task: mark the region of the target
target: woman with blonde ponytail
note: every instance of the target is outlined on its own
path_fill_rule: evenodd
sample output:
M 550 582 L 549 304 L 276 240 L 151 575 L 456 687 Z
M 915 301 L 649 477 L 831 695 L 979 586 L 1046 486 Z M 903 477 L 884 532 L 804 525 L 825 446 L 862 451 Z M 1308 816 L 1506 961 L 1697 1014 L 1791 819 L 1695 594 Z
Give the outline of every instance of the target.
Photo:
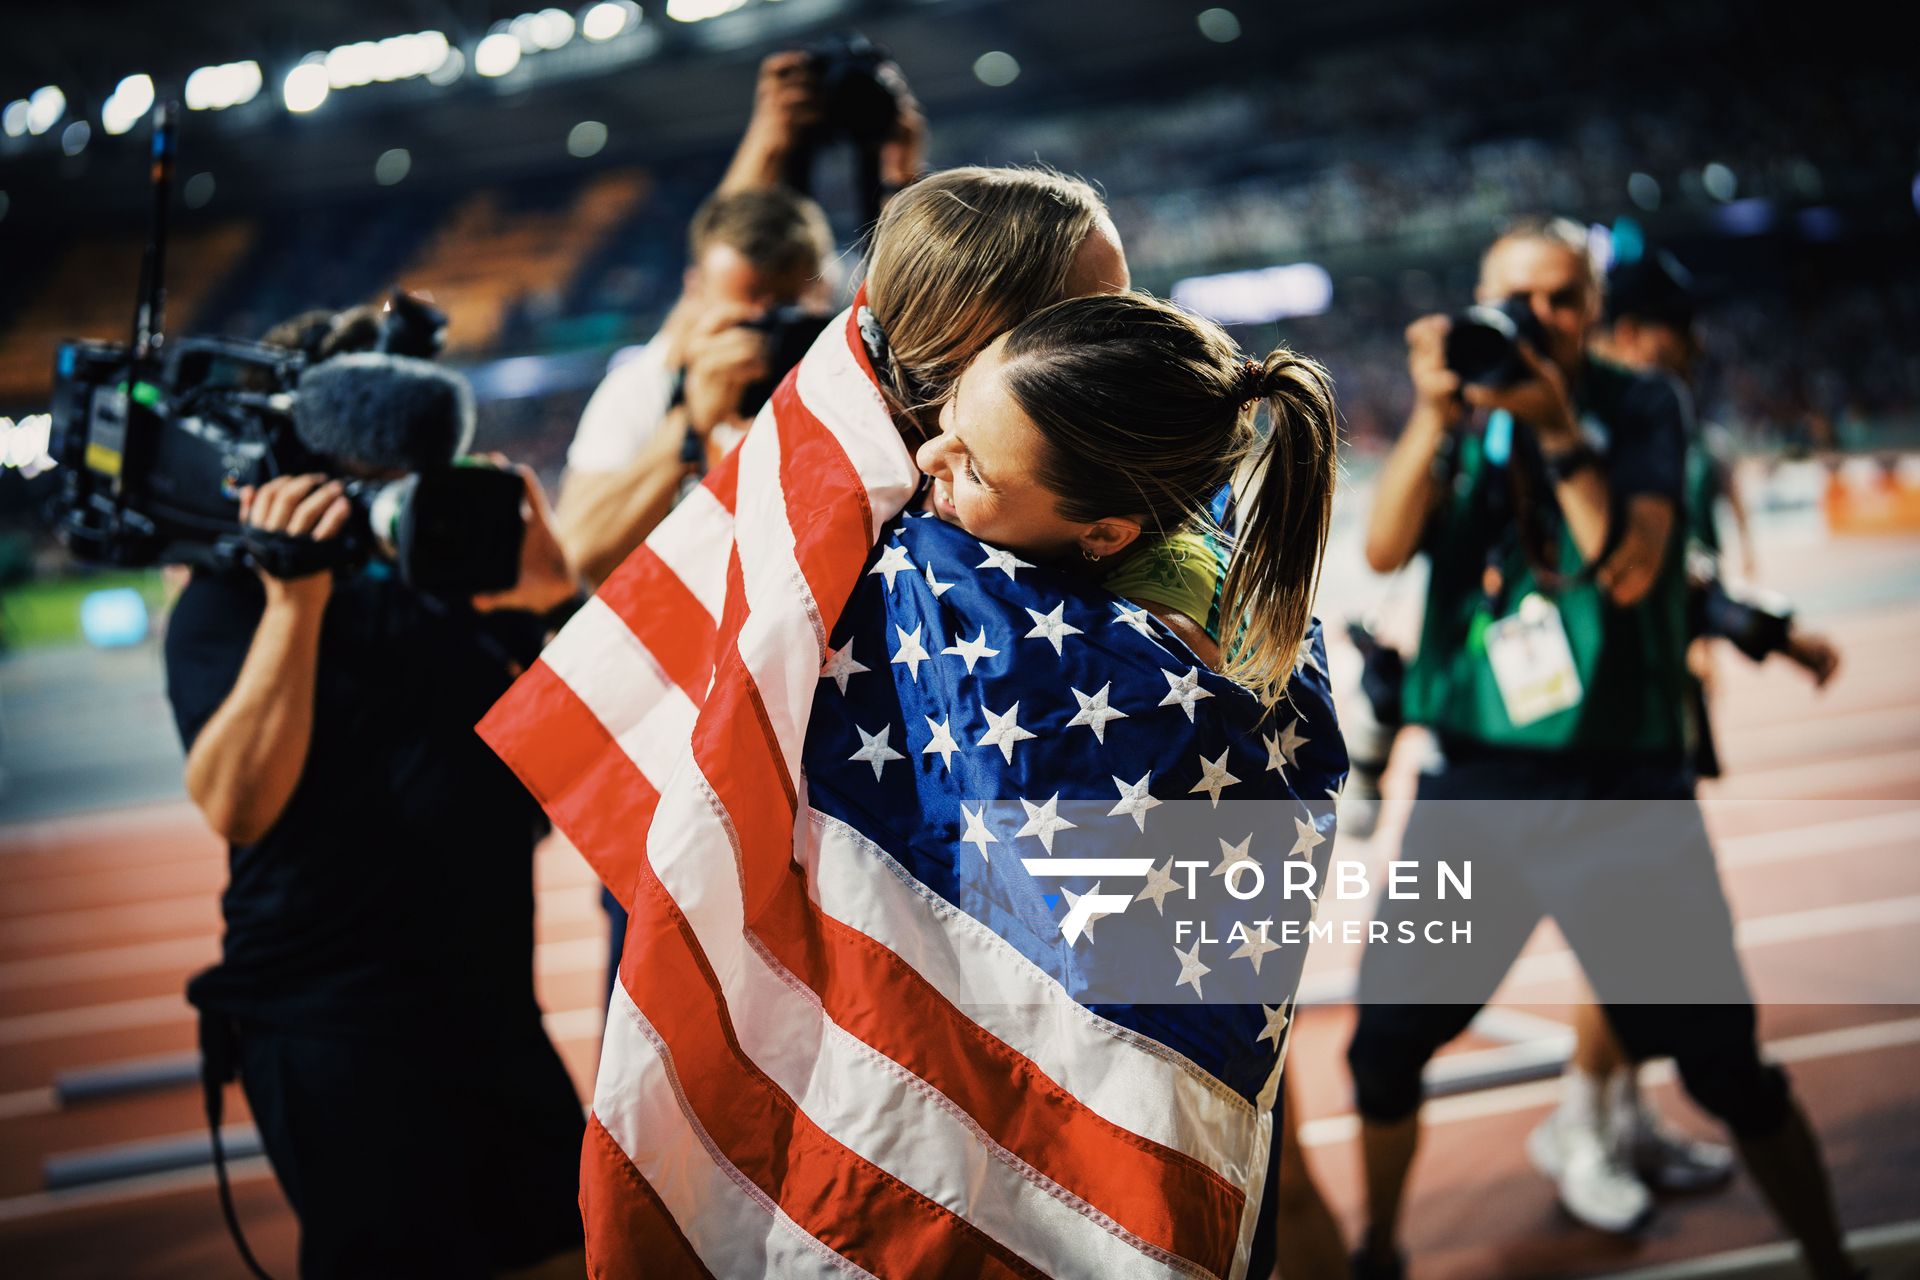
M 1162 618 L 1201 658 L 1272 706 L 1283 696 L 1311 622 L 1311 607 L 1328 532 L 1335 475 L 1337 420 L 1329 376 L 1319 363 L 1281 347 L 1258 362 L 1244 358 L 1223 330 L 1170 304 L 1134 293 L 1077 298 L 1041 310 L 989 346 L 961 375 L 940 414 L 941 433 L 920 448 L 915 459 L 933 481 L 929 504 L 935 513 L 980 538 L 1034 559 L 1073 567 Z M 1230 536 L 1213 517 L 1215 498 L 1236 477 L 1237 531 Z

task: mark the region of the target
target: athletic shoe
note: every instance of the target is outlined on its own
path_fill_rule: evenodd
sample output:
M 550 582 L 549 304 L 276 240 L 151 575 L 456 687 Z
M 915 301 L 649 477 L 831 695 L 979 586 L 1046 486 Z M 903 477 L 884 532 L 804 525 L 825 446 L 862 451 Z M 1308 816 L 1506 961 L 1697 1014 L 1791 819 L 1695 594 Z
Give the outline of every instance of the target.
M 1594 1126 L 1570 1122 L 1561 1109 L 1554 1110 L 1528 1137 L 1527 1152 L 1535 1167 L 1556 1183 L 1560 1203 L 1573 1218 L 1592 1228 L 1614 1234 L 1629 1233 L 1642 1225 L 1652 1211 L 1652 1193 L 1616 1155 Z
M 1609 1112 L 1609 1125 L 1616 1158 L 1633 1169 L 1653 1188 L 1667 1192 L 1695 1192 L 1722 1185 L 1732 1178 L 1736 1164 L 1733 1150 L 1726 1145 L 1695 1139 L 1668 1126 L 1639 1099 L 1615 1098 Z

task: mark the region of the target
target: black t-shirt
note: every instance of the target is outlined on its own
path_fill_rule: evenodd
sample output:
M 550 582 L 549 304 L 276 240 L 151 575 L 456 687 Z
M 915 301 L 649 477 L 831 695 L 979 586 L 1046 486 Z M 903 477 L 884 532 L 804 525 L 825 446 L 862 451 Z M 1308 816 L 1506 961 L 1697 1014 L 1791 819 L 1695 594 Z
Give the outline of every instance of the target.
M 465 605 L 428 601 L 375 567 L 338 577 L 322 623 L 312 740 L 302 775 L 281 818 L 259 842 L 231 847 L 222 962 L 191 982 L 188 997 L 198 1006 L 277 1025 L 358 1034 L 520 1032 L 539 1018 L 532 982 L 533 908 L 531 855 L 546 822 L 534 800 L 474 732 L 474 726 L 511 681 L 510 662 L 530 662 L 540 642 L 538 622 L 524 614 L 481 617 Z M 183 742 L 188 748 L 232 690 L 264 607 L 264 590 L 252 574 L 197 571 L 173 610 L 165 640 L 168 693 Z

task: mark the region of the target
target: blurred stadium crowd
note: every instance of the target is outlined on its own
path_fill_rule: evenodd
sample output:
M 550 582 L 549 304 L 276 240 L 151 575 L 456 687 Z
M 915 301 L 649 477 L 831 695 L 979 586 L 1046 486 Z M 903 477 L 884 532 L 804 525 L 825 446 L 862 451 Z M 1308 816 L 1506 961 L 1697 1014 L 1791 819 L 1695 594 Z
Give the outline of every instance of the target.
M 987 101 L 934 120 L 933 164 L 1043 162 L 1087 175 L 1105 186 L 1139 283 L 1160 293 L 1192 274 L 1305 261 L 1324 264 L 1335 286 L 1324 313 L 1282 321 L 1281 336 L 1331 364 L 1354 443 L 1364 451 L 1391 437 L 1407 412 L 1399 331 L 1411 317 L 1465 299 L 1474 248 L 1498 222 L 1528 210 L 1559 209 L 1603 227 L 1625 217 L 1693 264 L 1709 294 L 1702 410 L 1755 444 L 1883 443 L 1912 437 L 1920 394 L 1920 287 L 1908 206 L 1920 105 L 1900 78 L 1863 68 L 1849 77 L 1795 77 L 1748 53 L 1715 59 L 1730 13 L 1699 5 L 1647 22 L 1600 23 L 1581 8 L 1532 11 L 1494 25 L 1439 25 L 1296 61 L 1259 80 L 1199 87 L 1145 86 L 1114 101 L 1011 114 Z M 173 328 L 251 336 L 309 305 L 348 306 L 397 281 L 432 295 L 453 315 L 449 354 L 462 363 L 573 352 L 569 376 L 481 378 L 483 441 L 512 448 L 551 476 L 606 353 L 653 332 L 678 290 L 686 221 L 724 163 L 718 152 L 654 168 L 593 168 L 566 178 L 460 193 L 393 188 L 315 201 L 289 216 L 247 219 L 190 213 L 174 248 Z M 31 413 L 47 387 L 57 338 L 122 331 L 141 238 L 131 227 L 123 236 L 71 240 L 54 250 L 29 231 L 0 237 L 0 413 Z M 838 220 L 849 264 L 858 229 Z

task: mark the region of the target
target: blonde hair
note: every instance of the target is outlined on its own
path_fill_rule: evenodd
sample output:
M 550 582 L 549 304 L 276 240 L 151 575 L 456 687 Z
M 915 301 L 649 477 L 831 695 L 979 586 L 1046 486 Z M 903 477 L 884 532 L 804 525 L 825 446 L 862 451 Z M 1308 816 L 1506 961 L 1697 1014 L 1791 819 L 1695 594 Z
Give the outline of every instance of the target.
M 867 302 L 885 335 L 893 366 L 881 376 L 895 412 L 923 434 L 932 434 L 931 422 L 922 416 L 945 398 L 962 369 L 1000 334 L 1036 310 L 1064 298 L 1077 252 L 1106 211 L 1100 196 L 1086 182 L 1044 169 L 967 167 L 944 171 L 915 183 L 891 199 L 879 219 L 867 273 Z
M 1158 299 L 1129 293 L 1076 298 L 1044 309 L 1008 334 L 1002 378 L 1046 441 L 1035 478 L 1056 497 L 1058 514 L 1077 523 L 1124 515 L 1142 517 L 1144 533 L 1165 535 L 1186 527 L 1211 525 L 1210 502 L 1242 465 L 1251 465 L 1222 597 L 1222 629 L 1228 641 L 1225 675 L 1249 688 L 1269 707 L 1282 700 L 1307 631 L 1328 533 L 1337 465 L 1337 416 L 1329 374 L 1320 363 L 1280 347 L 1260 361 L 1245 359 L 1221 327 Z M 1260 434 L 1255 406 L 1266 406 L 1269 430 Z

